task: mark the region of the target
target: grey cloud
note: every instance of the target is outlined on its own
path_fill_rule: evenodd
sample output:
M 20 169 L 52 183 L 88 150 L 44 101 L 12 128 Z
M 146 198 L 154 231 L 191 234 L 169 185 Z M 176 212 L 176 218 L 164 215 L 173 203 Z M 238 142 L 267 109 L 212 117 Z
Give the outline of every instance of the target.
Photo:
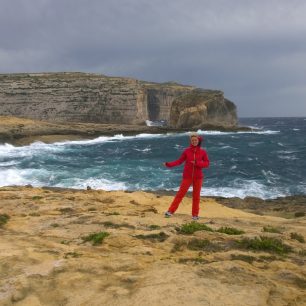
M 237 104 L 240 116 L 267 116 L 306 115 L 305 71 L 306 57 L 306 43 L 304 39 L 306 30 L 306 2 L 297 0 L 289 1 L 283 0 L 257 1 L 241 0 L 235 1 L 221 0 L 217 1 L 199 0 L 154 1 L 134 0 L 99 1 L 69 0 L 2 0 L 0 14 L 0 72 L 71 71 L 97 72 L 102 74 L 126 76 L 158 82 L 171 80 L 206 88 L 214 88 L 223 90 L 226 96 Z M 289 97 L 291 102 L 290 109 L 288 105 Z

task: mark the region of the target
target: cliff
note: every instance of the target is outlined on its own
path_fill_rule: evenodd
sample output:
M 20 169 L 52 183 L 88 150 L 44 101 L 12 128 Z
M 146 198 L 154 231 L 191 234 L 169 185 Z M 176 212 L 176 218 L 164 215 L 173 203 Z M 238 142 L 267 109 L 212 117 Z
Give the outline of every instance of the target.
M 170 125 L 177 128 L 186 128 L 190 127 L 197 128 L 201 128 L 209 125 L 214 125 L 233 126 L 237 125 L 236 105 L 230 101 L 224 98 L 223 92 L 219 91 L 205 90 L 194 90 L 173 100 L 171 108 L 170 115 Z
M 197 91 L 194 86 L 187 86 L 174 83 L 150 83 L 129 78 L 111 77 L 97 74 L 79 73 L 36 73 L 32 74 L 0 74 L 0 115 L 21 117 L 56 122 L 75 122 L 129 124 L 139 125 L 144 124 L 146 120 L 166 120 L 169 124 L 172 111 L 172 105 L 174 101 L 180 101 L 178 98 L 192 92 Z M 224 102 L 223 92 L 219 92 L 219 96 L 214 99 L 211 111 L 206 115 L 207 122 L 202 122 L 210 125 L 210 117 L 218 117 L 217 124 L 224 126 L 236 126 L 235 114 L 219 113 L 215 116 L 213 109 L 218 110 Z M 204 90 L 201 95 L 206 95 Z

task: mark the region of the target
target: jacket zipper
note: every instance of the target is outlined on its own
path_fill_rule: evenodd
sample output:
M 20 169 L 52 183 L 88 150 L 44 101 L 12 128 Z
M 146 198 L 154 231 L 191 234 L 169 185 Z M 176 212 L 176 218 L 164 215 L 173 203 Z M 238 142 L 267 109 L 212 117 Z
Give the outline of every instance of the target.
M 194 149 L 194 158 L 193 162 L 194 160 L 193 164 L 192 177 L 192 182 L 193 180 L 194 173 L 195 161 L 195 155 L 196 151 Z

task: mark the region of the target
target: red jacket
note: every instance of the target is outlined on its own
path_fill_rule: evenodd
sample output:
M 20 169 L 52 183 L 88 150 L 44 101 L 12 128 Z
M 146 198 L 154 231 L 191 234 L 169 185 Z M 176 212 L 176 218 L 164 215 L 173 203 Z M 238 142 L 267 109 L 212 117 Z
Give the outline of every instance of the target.
M 172 167 L 177 166 L 181 164 L 185 161 L 185 163 L 183 173 L 183 178 L 197 178 L 195 179 L 203 178 L 203 175 L 202 168 L 208 168 L 209 166 L 209 161 L 208 156 L 205 150 L 200 147 L 201 141 L 203 139 L 200 139 L 199 145 L 195 147 L 191 145 L 189 147 L 184 150 L 180 158 L 174 161 L 165 163 L 167 167 Z M 192 161 L 196 161 L 193 165 Z

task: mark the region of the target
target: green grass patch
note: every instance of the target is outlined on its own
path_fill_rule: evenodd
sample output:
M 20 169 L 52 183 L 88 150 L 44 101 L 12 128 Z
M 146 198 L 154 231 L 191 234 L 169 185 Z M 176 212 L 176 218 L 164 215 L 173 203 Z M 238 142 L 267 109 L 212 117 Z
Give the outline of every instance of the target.
M 304 237 L 300 234 L 294 232 L 290 233 L 291 240 L 292 239 L 299 241 L 301 243 L 305 243 L 305 241 Z
M 112 215 L 120 215 L 120 213 L 118 212 L 109 212 L 111 213 L 107 213 L 105 214 L 109 216 Z
M 151 230 L 156 230 L 162 228 L 158 225 L 150 225 L 149 228 Z
M 262 236 L 261 235 L 259 239 L 258 237 L 252 238 L 245 238 L 239 241 L 237 241 L 239 247 L 256 251 L 265 251 L 275 253 L 282 255 L 292 252 L 292 248 L 289 246 L 285 244 L 279 239 L 268 237 Z
M 66 245 L 69 245 L 69 241 L 65 240 L 63 240 L 59 243 Z
M 259 260 L 257 260 L 261 262 L 264 261 L 269 261 L 269 262 L 277 260 L 283 260 L 275 256 L 274 255 L 270 256 L 261 255 L 260 257 L 259 255 Z
M 204 264 L 209 263 L 209 261 L 205 259 L 200 257 L 195 257 L 197 258 L 179 258 L 178 263 L 185 264 L 191 263 L 194 264 Z
M 187 242 L 182 240 L 176 240 L 174 243 L 173 247 L 172 248 L 171 253 L 176 253 L 174 252 L 182 251 L 185 247 L 187 244 Z
M 93 233 L 83 237 L 82 238 L 84 242 L 92 242 L 92 245 L 97 245 L 102 244 L 103 240 L 110 235 L 109 233 L 105 232 L 100 232 L 98 233 Z
M 262 230 L 263 232 L 278 233 L 282 233 L 281 229 L 277 227 L 269 226 L 264 226 Z
M 139 239 L 144 239 L 149 240 L 154 242 L 157 241 L 162 242 L 166 240 L 169 236 L 163 232 L 159 232 L 161 233 L 153 234 L 143 235 L 139 235 L 133 236 Z
M 105 226 L 105 227 L 112 228 L 119 228 L 124 227 L 126 228 L 135 229 L 135 226 L 131 225 L 127 223 L 125 223 L 117 224 L 110 221 L 107 221 L 100 223 L 101 224 Z
M 298 277 L 294 277 L 296 278 L 293 278 L 293 281 L 295 285 L 302 289 L 306 289 L 306 279 Z
M 88 209 L 89 212 L 96 211 L 97 211 L 97 209 L 93 207 Z
M 187 243 L 187 247 L 189 250 L 200 251 L 218 251 L 222 248 L 220 246 L 214 243 L 213 243 L 207 239 L 200 239 L 194 238 Z
M 70 213 L 74 211 L 71 207 L 63 207 L 65 208 L 61 208 L 58 210 L 62 213 Z
M 305 213 L 303 212 L 297 212 L 293 215 L 296 217 L 304 217 L 305 215 Z
M 202 230 L 213 232 L 214 230 L 206 225 L 202 223 L 196 222 L 192 222 L 184 224 L 179 228 L 176 229 L 178 233 L 182 234 L 186 234 L 189 235 L 194 233 L 197 231 L 204 231 Z
M 1 227 L 7 223 L 10 218 L 10 216 L 6 214 L 0 214 L 0 227 Z
M 59 224 L 57 223 L 52 223 L 51 226 L 54 227 L 59 227 Z
M 299 255 L 303 257 L 306 257 L 306 250 L 301 250 L 298 252 L 298 256 Z
M 242 230 L 241 230 L 231 227 L 222 227 L 215 231 L 217 232 L 224 233 L 230 235 L 240 235 L 246 233 Z
M 240 254 L 231 254 L 231 259 L 234 260 L 239 260 L 247 262 L 251 264 L 254 262 L 252 261 L 256 261 L 256 258 L 253 256 L 246 255 Z
M 33 195 L 32 200 L 39 200 L 44 198 L 41 196 L 34 196 Z
M 39 213 L 35 212 L 31 213 L 30 212 L 29 216 L 39 217 L 41 215 Z

